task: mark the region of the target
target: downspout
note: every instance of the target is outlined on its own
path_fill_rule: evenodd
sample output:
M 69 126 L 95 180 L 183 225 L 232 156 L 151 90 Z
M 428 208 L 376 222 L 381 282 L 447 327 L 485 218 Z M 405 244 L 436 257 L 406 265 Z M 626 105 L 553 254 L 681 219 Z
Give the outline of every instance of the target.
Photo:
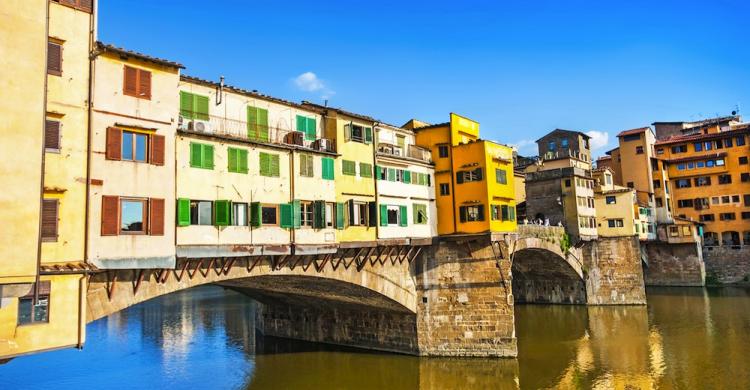
M 454 234 L 458 234 L 457 225 L 457 221 L 460 215 L 456 214 L 457 209 L 456 206 L 456 200 L 455 196 L 456 190 L 456 185 L 454 167 L 453 160 L 454 150 L 453 141 L 452 124 L 449 124 L 449 143 L 448 147 L 449 149 L 450 171 L 450 175 L 451 177 L 450 182 L 452 183 L 451 194 L 452 201 L 453 219 Z M 439 188 L 436 188 L 436 191 L 439 191 Z M 439 149 L 438 154 L 439 156 Z
M 40 190 L 38 222 L 37 250 L 36 259 L 36 271 L 33 292 L 33 305 L 38 304 L 41 265 L 42 255 L 42 218 L 41 214 L 43 210 L 44 192 L 45 165 L 46 151 L 44 140 L 45 140 L 46 125 L 48 77 L 46 66 L 48 59 L 48 42 L 45 42 L 44 80 L 43 103 L 41 149 L 41 171 L 39 188 Z M 46 40 L 49 40 L 50 3 L 47 1 L 46 15 L 45 36 Z
M 295 192 L 294 159 L 295 149 L 291 149 L 289 155 L 289 164 L 290 186 L 290 198 L 289 200 L 292 205 L 292 213 L 296 212 L 293 208 L 293 203 L 295 196 Z M 292 215 L 292 226 L 290 229 L 290 249 L 294 248 L 296 236 L 295 234 L 294 219 L 294 215 Z M 295 251 L 291 250 L 292 254 Z M 299 217 L 301 220 L 301 215 Z
M 373 126 L 373 140 L 372 144 L 373 150 L 373 169 L 372 174 L 374 183 L 375 195 L 375 223 L 374 223 L 376 234 L 376 241 L 380 238 L 379 229 L 378 213 L 379 207 L 378 177 L 375 177 L 377 162 L 377 149 L 376 145 L 377 133 L 375 129 L 379 123 L 375 122 Z

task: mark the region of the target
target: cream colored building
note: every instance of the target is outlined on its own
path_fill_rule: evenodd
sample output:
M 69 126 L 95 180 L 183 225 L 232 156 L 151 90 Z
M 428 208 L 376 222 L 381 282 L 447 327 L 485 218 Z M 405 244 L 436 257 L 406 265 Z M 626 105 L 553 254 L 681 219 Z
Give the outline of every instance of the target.
M 415 145 L 414 131 L 382 123 L 375 124 L 376 160 L 375 174 L 377 190 L 378 216 L 378 239 L 426 238 L 437 236 L 437 209 L 435 198 L 434 167 L 430 150 Z
M 636 212 L 638 205 L 634 189 L 620 186 L 614 184 L 613 173 L 610 168 L 597 168 L 592 173 L 596 183 L 594 199 L 597 217 L 597 232 L 600 237 L 618 237 L 639 235 L 636 231 L 636 225 L 640 226 L 641 222 Z
M 237 88 L 183 75 L 179 84 L 180 116 L 176 145 L 177 171 L 177 253 L 179 257 L 247 256 L 251 255 L 331 252 L 336 241 L 336 211 L 344 207 L 336 204 L 334 172 L 336 154 L 331 142 L 321 141 L 321 113 L 293 103 Z
M 141 268 L 175 268 L 175 134 L 178 117 L 178 97 L 175 87 L 179 81 L 180 64 L 108 45 L 98 43 L 93 63 L 94 87 L 92 98 L 91 182 L 89 194 L 89 238 L 88 261 L 100 268 Z

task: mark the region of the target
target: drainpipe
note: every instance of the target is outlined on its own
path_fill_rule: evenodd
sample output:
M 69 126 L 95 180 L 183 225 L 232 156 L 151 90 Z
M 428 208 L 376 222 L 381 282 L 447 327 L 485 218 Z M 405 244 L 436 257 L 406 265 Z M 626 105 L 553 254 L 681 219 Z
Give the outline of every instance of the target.
M 376 126 L 378 126 L 379 122 L 375 122 L 373 125 L 373 140 L 372 144 L 373 150 L 373 170 L 372 174 L 374 183 L 375 195 L 375 221 L 376 241 L 380 238 L 379 231 L 379 223 L 377 215 L 378 215 L 379 205 L 378 179 L 375 175 L 377 163 L 377 152 L 376 141 L 377 137 Z
M 289 155 L 289 164 L 290 186 L 290 202 L 294 202 L 295 192 L 294 194 L 295 189 L 294 170 L 294 159 L 295 149 L 291 149 Z M 289 234 L 290 236 L 290 249 L 294 247 L 296 235 L 295 229 L 293 223 L 294 216 L 292 214 L 292 227 Z M 291 212 L 294 212 L 293 208 Z
M 458 233 L 457 228 L 457 221 L 461 215 L 456 214 L 457 209 L 456 206 L 456 200 L 455 196 L 456 190 L 456 185 L 454 167 L 453 161 L 454 151 L 453 147 L 452 130 L 452 124 L 449 124 L 449 142 L 448 149 L 449 147 L 450 173 L 451 178 L 450 181 L 452 187 L 451 191 L 453 219 L 454 234 Z M 439 184 L 437 190 L 435 191 L 439 191 Z M 439 156 L 439 149 L 438 154 Z M 488 208 L 489 210 L 489 203 Z
M 46 126 L 47 99 L 48 75 L 46 70 L 46 66 L 48 55 L 48 43 L 45 41 L 45 60 L 43 100 L 42 127 L 41 160 L 39 190 L 40 188 L 39 201 L 38 234 L 37 239 L 36 269 L 33 293 L 33 305 L 38 304 L 41 265 L 42 255 L 41 251 L 42 247 L 42 221 L 41 214 L 43 209 L 44 191 L 45 162 L 46 154 L 46 150 L 44 142 Z M 46 11 L 45 37 L 49 40 L 49 35 L 50 5 L 48 0 Z

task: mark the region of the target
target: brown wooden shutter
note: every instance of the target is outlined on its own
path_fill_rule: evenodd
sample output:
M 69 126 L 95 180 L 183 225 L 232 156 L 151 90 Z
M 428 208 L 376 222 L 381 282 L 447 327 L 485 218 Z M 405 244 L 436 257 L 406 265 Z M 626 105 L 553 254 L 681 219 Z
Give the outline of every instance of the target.
M 117 235 L 119 231 L 118 223 L 119 221 L 119 196 L 102 196 L 102 205 L 101 216 L 102 220 L 101 231 L 101 236 L 106 236 Z
M 60 75 L 62 74 L 62 45 L 52 42 L 48 42 L 47 65 L 47 74 Z
M 57 241 L 58 237 L 58 209 L 59 201 L 56 199 L 43 199 L 42 203 L 41 218 L 42 223 L 41 234 L 42 241 L 51 242 Z
M 122 130 L 114 127 L 107 128 L 106 145 L 106 159 L 111 160 L 121 160 L 122 142 Z
M 151 163 L 159 166 L 163 166 L 165 161 L 165 136 L 159 135 L 151 135 L 150 146 L 151 144 Z
M 124 66 L 123 91 L 124 95 L 137 96 L 137 89 L 138 85 L 137 83 L 138 69 L 126 65 Z
M 138 95 L 143 98 L 150 99 L 151 97 L 151 72 L 143 70 L 139 70 L 138 85 Z
M 60 122 L 52 120 L 46 120 L 45 125 L 45 148 L 47 149 L 60 150 Z
M 79 7 L 83 10 L 88 12 L 92 12 L 93 6 L 93 0 L 79 0 Z
M 164 199 L 150 198 L 149 207 L 149 227 L 150 235 L 159 236 L 164 235 L 164 207 L 165 203 Z

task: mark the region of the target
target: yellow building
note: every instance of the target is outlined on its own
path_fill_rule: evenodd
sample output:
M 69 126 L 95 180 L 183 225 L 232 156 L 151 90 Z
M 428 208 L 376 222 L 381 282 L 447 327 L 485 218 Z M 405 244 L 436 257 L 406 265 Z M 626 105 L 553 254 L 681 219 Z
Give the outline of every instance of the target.
M 339 156 L 335 163 L 335 181 L 336 201 L 338 205 L 344 205 L 343 210 L 338 206 L 336 213 L 337 238 L 339 242 L 373 242 L 377 240 L 378 212 L 374 177 L 375 153 L 374 127 L 377 121 L 373 118 L 339 109 L 303 102 L 304 106 L 323 111 L 324 138 L 331 140 L 335 145 L 336 152 Z
M 502 232 L 516 230 L 516 207 L 512 148 L 479 138 L 479 123 L 455 114 L 451 113 L 449 122 L 440 124 L 430 125 L 414 120 L 408 122 L 402 127 L 414 130 L 417 145 L 430 149 L 435 163 L 435 184 L 438 213 L 438 233 L 442 235 L 461 233 Z
M 635 190 L 630 188 L 619 186 L 614 184 L 613 175 L 611 169 L 607 168 L 598 168 L 592 171 L 592 175 L 595 180 L 594 199 L 596 212 L 597 228 L 597 235 L 603 237 L 613 237 L 632 236 L 636 235 L 640 228 L 636 229 L 636 224 L 641 225 L 637 220 L 636 209 L 638 206 L 636 200 Z
M 0 217 L 14 228 L 2 235 L 3 263 L 0 269 L 0 357 L 11 357 L 31 352 L 82 345 L 85 335 L 85 279 L 83 275 L 85 252 L 85 212 L 86 208 L 89 78 L 89 54 L 93 45 L 94 15 L 91 2 L 78 2 L 74 5 L 36 0 L 26 1 L 12 0 L 4 3 L 0 10 L 0 52 L 14 54 L 1 56 L 0 63 L 4 64 L 0 93 L 5 103 L 2 107 L 0 126 L 4 139 L 2 153 L 11 159 L 1 169 L 9 185 L 0 201 Z M 71 268 L 66 274 L 56 272 L 55 266 L 63 264 Z

